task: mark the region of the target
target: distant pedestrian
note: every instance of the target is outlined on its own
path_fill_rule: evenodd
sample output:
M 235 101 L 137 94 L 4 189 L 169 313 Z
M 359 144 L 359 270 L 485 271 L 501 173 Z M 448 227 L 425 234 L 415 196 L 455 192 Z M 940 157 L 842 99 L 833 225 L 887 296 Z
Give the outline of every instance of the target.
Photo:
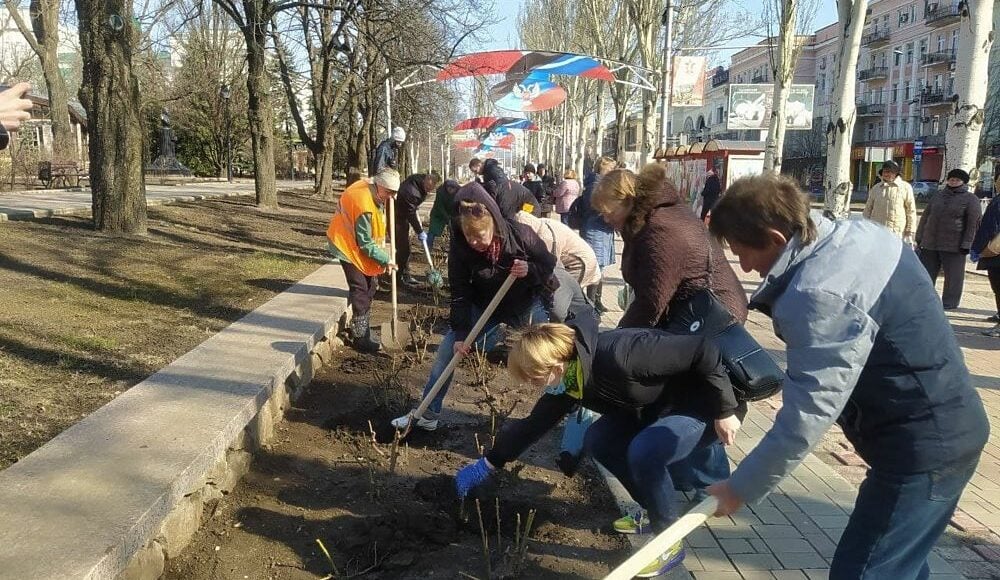
M 408 177 L 400 186 L 395 199 L 395 230 L 397 274 L 398 280 L 405 285 L 414 286 L 420 283 L 409 273 L 408 267 L 411 253 L 409 234 L 411 226 L 421 244 L 428 238 L 423 229 L 418 214 L 418 208 L 436 187 L 440 178 L 435 172 L 430 174 L 415 174 Z
M 369 175 L 375 175 L 385 168 L 390 168 L 399 171 L 399 153 L 406 139 L 406 131 L 401 127 L 396 127 L 388 138 L 382 141 L 375 150 L 372 156 L 369 168 Z
M 702 199 L 702 207 L 700 215 L 701 220 L 705 221 L 708 216 L 717 203 L 722 193 L 721 181 L 713 169 L 709 169 L 706 174 L 706 181 L 701 195 Z
M 545 197 L 544 185 L 541 179 L 537 176 L 535 166 L 529 163 L 524 166 L 522 177 L 522 185 L 534 196 L 540 207 L 543 202 Z
M 965 274 L 965 256 L 969 254 L 981 217 L 981 205 L 979 199 L 968 189 L 969 174 L 961 169 L 953 169 L 948 174 L 945 187 L 934 194 L 921 216 L 916 233 L 920 259 L 934 283 L 943 269 L 944 275 L 943 307 L 947 310 L 958 309 L 962 297 Z
M 555 212 L 559 215 L 560 221 L 564 224 L 568 224 L 569 218 L 569 212 L 574 201 L 580 196 L 581 190 L 581 186 L 578 180 L 576 172 L 571 169 L 565 172 L 563 176 L 563 180 L 555 189 L 552 194 L 554 200 Z
M 443 234 L 446 227 L 449 227 L 450 222 L 454 214 L 454 197 L 461 186 L 457 181 L 450 179 L 444 182 L 437 190 L 430 214 L 430 224 L 428 230 L 428 247 L 433 251 L 434 241 Z
M 1000 244 L 1000 196 L 995 196 L 987 207 L 977 232 L 970 251 L 970 258 L 973 262 L 977 262 L 977 270 L 986 270 L 995 301 L 997 312 L 986 320 L 996 323 L 995 327 L 983 333 L 988 336 L 1000 338 L 1000 253 L 997 248 Z
M 541 205 L 533 195 L 520 183 L 510 180 L 504 172 L 496 159 L 487 159 L 482 165 L 482 184 L 484 188 L 496 202 L 504 218 L 509 220 L 513 218 L 518 211 L 527 211 L 537 217 L 541 217 Z
M 549 171 L 547 166 L 540 162 L 537 166 L 537 175 L 542 182 L 544 187 L 544 192 L 546 196 L 551 195 L 556 186 L 556 179 Z
M 917 225 L 916 204 L 912 187 L 899 176 L 899 166 L 894 162 L 890 160 L 882 164 L 880 171 L 880 181 L 871 188 L 863 213 L 864 217 L 884 226 L 906 242 L 912 245 Z
M 483 161 L 478 158 L 474 157 L 469 161 L 468 166 L 472 175 L 472 180 L 473 180 L 479 183 L 483 183 L 482 175 L 483 165 Z
M 396 269 L 384 244 L 387 231 L 383 208 L 400 187 L 399 173 L 387 167 L 371 180 L 360 180 L 350 185 L 341 195 L 336 212 L 331 219 L 327 232 L 330 254 L 339 261 L 344 271 L 349 291 L 349 300 L 352 310 L 351 332 L 352 346 L 360 352 L 372 353 L 379 351 L 382 346 L 371 338 L 369 320 L 370 307 L 377 288 L 376 277 L 387 271 L 392 272 Z
M 599 267 L 603 269 L 616 262 L 615 254 L 614 229 L 591 204 L 592 197 L 601 176 L 615 169 L 615 162 L 612 158 L 601 156 L 595 164 L 595 172 L 586 177 L 584 184 L 584 191 L 578 201 L 581 216 L 582 226 L 580 232 L 581 236 L 593 249 L 597 258 Z M 593 304 L 600 315 L 606 311 L 602 301 L 603 281 L 589 287 L 588 298 Z

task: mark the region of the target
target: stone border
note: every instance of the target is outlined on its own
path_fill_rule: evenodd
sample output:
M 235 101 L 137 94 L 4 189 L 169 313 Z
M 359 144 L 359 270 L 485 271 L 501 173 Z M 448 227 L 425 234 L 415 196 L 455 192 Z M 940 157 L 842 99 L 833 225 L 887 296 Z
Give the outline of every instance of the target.
M 339 265 L 326 265 L 76 424 L 0 474 L 0 579 L 55 578 L 116 579 L 159 578 L 169 558 L 179 555 L 201 524 L 203 510 L 212 509 L 249 469 L 253 453 L 267 444 L 287 408 L 303 391 L 340 342 L 335 334 L 347 315 L 346 282 Z

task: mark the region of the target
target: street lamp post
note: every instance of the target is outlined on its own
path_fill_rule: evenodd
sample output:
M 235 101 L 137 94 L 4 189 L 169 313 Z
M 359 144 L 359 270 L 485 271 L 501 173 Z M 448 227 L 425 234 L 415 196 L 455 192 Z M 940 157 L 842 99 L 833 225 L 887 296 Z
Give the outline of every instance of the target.
M 223 100 L 224 104 L 225 128 L 225 142 L 226 154 L 227 178 L 229 182 L 233 181 L 232 151 L 231 136 L 231 119 L 230 104 L 231 92 L 228 84 L 223 84 L 220 90 L 220 96 Z

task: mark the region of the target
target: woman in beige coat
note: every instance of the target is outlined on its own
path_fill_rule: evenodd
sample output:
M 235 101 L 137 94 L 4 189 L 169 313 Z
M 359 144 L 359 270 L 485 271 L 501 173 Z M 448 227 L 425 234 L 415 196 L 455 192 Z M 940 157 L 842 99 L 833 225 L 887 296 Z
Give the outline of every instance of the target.
M 557 220 L 536 217 L 529 213 L 521 211 L 515 215 L 515 220 L 530 227 L 542 240 L 551 253 L 556 257 L 565 269 L 579 284 L 582 290 L 601 281 L 601 273 L 594 250 L 572 229 Z
M 869 193 L 863 214 L 865 218 L 875 222 L 881 224 L 908 243 L 912 244 L 917 226 L 917 217 L 915 199 L 911 185 L 903 180 L 899 175 L 899 166 L 891 160 L 884 162 L 880 169 L 880 182 L 873 186 Z

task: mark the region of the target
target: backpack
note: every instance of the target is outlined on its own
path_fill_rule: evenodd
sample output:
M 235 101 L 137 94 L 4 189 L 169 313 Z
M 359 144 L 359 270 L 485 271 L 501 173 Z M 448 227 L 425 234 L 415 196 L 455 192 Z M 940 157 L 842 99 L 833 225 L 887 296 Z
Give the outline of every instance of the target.
M 579 196 L 571 204 L 567 214 L 567 224 L 571 229 L 580 230 L 583 228 L 586 217 L 586 209 L 585 204 L 586 202 L 583 196 Z

